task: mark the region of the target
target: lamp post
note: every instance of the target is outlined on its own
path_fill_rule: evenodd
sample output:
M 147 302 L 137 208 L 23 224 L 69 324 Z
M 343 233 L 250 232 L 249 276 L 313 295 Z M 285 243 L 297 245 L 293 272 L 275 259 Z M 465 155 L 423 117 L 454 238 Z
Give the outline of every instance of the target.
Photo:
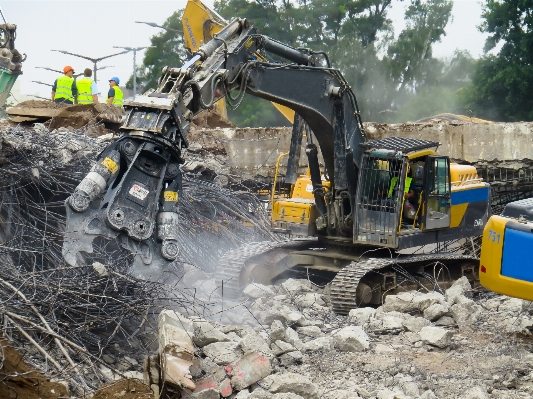
M 93 62 L 94 68 L 94 79 L 96 83 L 97 81 L 97 63 L 102 60 L 116 56 L 127 53 L 129 51 L 125 51 L 118 53 L 98 58 L 93 58 L 78 54 L 72 53 L 66 51 L 60 50 L 51 50 L 54 51 L 59 52 L 63 54 L 66 54 L 74 56 L 88 60 L 92 62 Z M 104 67 L 100 68 L 103 69 Z
M 53 87 L 53 85 L 51 84 L 39 81 L 36 81 L 32 80 L 32 82 L 43 85 L 51 87 Z
M 135 23 L 144 24 L 148 25 L 148 26 L 160 28 L 168 31 L 173 32 L 180 34 L 183 34 L 183 31 L 175 29 L 165 27 L 152 22 L 135 21 Z
M 126 52 L 133 52 L 133 99 L 135 99 L 136 95 L 137 84 L 136 79 L 136 52 L 144 49 L 152 47 L 153 46 L 145 47 L 127 47 L 113 46 L 114 48 L 118 48 L 126 50 Z

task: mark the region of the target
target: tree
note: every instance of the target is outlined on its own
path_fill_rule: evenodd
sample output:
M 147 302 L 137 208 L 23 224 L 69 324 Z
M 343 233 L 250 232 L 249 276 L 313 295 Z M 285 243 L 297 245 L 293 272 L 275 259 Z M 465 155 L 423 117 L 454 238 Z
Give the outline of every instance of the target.
M 533 50 L 533 0 L 487 0 L 483 13 L 484 22 L 480 29 L 484 32 L 490 33 L 485 45 L 485 56 L 480 59 L 476 66 L 471 85 L 464 90 L 461 97 L 465 109 L 470 109 L 477 116 L 496 121 L 533 121 L 533 115 Z M 502 46 L 496 55 L 489 52 L 495 50 L 498 46 Z
M 137 78 L 138 84 L 143 86 L 145 90 L 157 87 L 157 82 L 165 66 L 176 67 L 183 65 L 187 58 L 183 43 L 183 36 L 175 31 L 163 30 L 151 38 L 151 47 L 146 50 L 142 66 L 137 69 Z M 166 28 L 181 31 L 182 27 L 181 19 L 183 14 L 183 10 L 179 10 L 171 15 L 162 25 Z M 130 77 L 125 87 L 132 89 L 133 85 L 133 77 Z

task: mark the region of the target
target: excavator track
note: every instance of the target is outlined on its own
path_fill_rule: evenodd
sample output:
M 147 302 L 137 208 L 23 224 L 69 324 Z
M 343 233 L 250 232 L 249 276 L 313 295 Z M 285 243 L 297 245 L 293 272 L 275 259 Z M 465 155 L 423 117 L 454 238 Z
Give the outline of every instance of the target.
M 278 249 L 295 250 L 318 244 L 316 239 L 307 239 L 305 240 L 297 240 L 277 242 L 273 241 L 259 242 L 248 243 L 239 248 L 226 252 L 221 259 L 220 263 L 215 272 L 215 279 L 217 284 L 220 288 L 222 295 L 231 299 L 236 298 L 242 293 L 244 286 L 249 281 L 241 281 L 241 273 L 245 268 L 248 261 L 254 257 L 267 254 L 267 253 Z M 263 266 L 268 268 L 268 265 Z
M 440 290 L 442 285 L 448 284 L 468 272 L 471 277 L 476 279 L 474 267 L 478 260 L 475 256 L 452 253 L 435 253 L 420 255 L 407 255 L 394 258 L 358 258 L 339 271 L 331 283 L 331 300 L 334 312 L 338 314 L 348 314 L 350 310 L 369 303 L 372 297 L 372 303 L 380 302 L 386 294 L 405 289 L 416 289 L 423 285 L 432 285 L 432 289 Z M 275 277 L 279 270 L 275 270 L 276 262 L 291 253 L 301 251 L 308 254 L 306 250 L 320 245 L 317 240 L 302 239 L 278 242 L 271 241 L 250 243 L 228 252 L 222 257 L 215 273 L 215 278 L 223 296 L 232 299 L 239 297 L 244 287 L 253 280 L 251 271 L 258 267 L 267 271 L 263 276 Z M 440 279 L 432 273 L 424 272 L 424 268 L 441 263 L 445 269 L 438 271 Z M 451 264 L 465 266 L 450 274 Z M 425 284 L 420 283 L 425 279 Z
M 334 313 L 346 315 L 352 309 L 359 307 L 361 303 L 361 296 L 367 295 L 371 295 L 370 288 L 365 285 L 366 292 L 360 288 L 361 280 L 373 272 L 385 275 L 385 272 L 395 266 L 404 267 L 411 265 L 418 265 L 426 263 L 444 262 L 477 261 L 478 259 L 472 256 L 453 253 L 439 253 L 424 255 L 408 256 L 391 259 L 377 258 L 372 258 L 357 262 L 352 262 L 338 273 L 333 280 L 331 286 L 331 300 Z M 408 274 L 410 270 L 405 270 Z

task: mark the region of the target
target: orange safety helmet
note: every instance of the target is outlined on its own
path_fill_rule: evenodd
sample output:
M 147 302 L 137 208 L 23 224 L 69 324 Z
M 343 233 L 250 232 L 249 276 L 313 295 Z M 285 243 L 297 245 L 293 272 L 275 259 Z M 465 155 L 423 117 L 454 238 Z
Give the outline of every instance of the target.
M 63 69 L 63 71 L 65 74 L 71 70 L 74 72 L 74 70 L 72 66 L 65 66 Z

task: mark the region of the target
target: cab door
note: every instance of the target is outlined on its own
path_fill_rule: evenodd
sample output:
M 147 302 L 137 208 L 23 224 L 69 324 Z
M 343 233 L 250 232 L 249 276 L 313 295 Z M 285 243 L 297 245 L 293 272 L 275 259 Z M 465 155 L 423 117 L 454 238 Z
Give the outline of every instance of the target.
M 448 157 L 428 156 L 425 164 L 426 168 L 425 174 L 426 178 L 425 187 L 425 225 L 424 230 L 432 230 L 436 229 L 449 228 L 450 224 L 451 198 L 450 161 Z

